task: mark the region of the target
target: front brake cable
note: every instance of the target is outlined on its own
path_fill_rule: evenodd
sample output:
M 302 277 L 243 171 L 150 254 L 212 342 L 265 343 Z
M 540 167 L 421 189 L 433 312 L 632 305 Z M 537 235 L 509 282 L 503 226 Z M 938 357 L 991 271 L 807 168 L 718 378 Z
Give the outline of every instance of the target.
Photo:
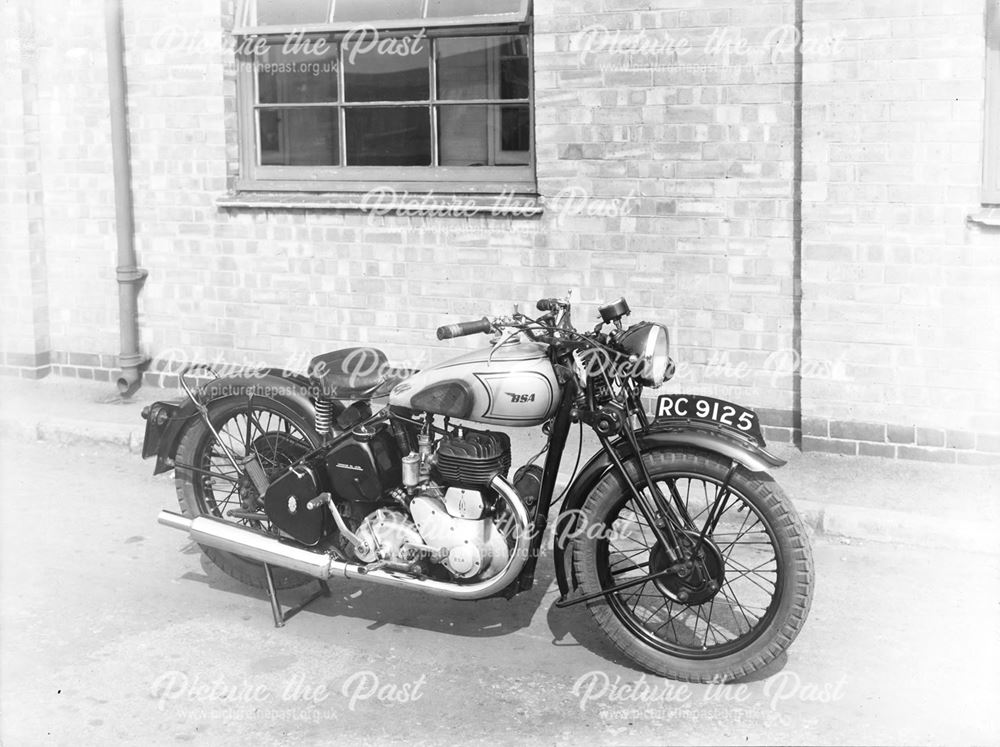
M 493 346 L 487 360 L 487 367 L 491 364 L 494 353 L 504 344 L 515 335 L 521 331 L 519 328 L 515 327 L 504 336 L 498 338 L 498 342 Z

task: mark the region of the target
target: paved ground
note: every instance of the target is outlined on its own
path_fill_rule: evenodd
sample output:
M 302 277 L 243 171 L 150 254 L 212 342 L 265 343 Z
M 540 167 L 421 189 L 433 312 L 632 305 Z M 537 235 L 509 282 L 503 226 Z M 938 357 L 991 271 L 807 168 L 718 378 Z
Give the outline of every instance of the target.
M 545 559 L 537 589 L 510 602 L 447 603 L 379 588 L 337 584 L 333 595 L 275 631 L 264 596 L 215 573 L 182 534 L 155 524 L 158 508 L 176 506 L 170 478 L 151 478 L 151 465 L 119 449 L 0 441 L 0 603 L 0 738 L 4 744 L 272 744 L 325 740 L 360 742 L 759 744 L 764 743 L 995 744 L 1000 733 L 996 705 L 1000 689 L 1000 557 L 964 545 L 945 551 L 819 537 L 815 544 L 818 583 L 812 616 L 785 660 L 751 683 L 721 687 L 682 686 L 633 671 L 613 654 L 582 610 L 558 611 L 550 606 L 557 594 Z

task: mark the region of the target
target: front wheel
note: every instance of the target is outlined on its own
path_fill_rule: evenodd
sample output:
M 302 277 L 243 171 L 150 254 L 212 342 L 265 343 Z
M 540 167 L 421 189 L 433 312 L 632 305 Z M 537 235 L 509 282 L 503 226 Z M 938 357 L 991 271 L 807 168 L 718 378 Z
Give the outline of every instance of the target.
M 751 473 L 741 467 L 732 475 L 728 497 L 718 503 L 723 510 L 701 544 L 698 556 L 680 573 L 667 573 L 587 603 L 596 621 L 614 643 L 633 662 L 658 675 L 691 682 L 721 682 L 743 677 L 766 666 L 791 644 L 804 623 L 810 606 L 813 586 L 813 560 L 804 525 L 785 494 L 769 475 Z M 574 566 L 583 594 L 591 594 L 677 566 L 660 542 L 616 469 L 603 477 L 583 505 L 584 516 L 602 531 L 589 531 L 576 541 Z M 656 450 L 643 456 L 651 477 L 676 511 L 678 542 L 686 553 L 695 547 L 718 499 L 731 462 L 710 453 Z M 638 484 L 638 468 L 632 462 L 627 467 L 630 479 Z

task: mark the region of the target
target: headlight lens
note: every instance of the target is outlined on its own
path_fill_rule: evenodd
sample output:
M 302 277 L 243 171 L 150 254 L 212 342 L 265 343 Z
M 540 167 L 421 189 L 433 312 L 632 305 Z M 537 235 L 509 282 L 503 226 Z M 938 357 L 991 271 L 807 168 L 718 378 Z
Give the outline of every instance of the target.
M 638 362 L 635 373 L 636 379 L 645 386 L 657 388 L 664 382 L 668 371 L 669 359 L 668 351 L 669 347 L 667 330 L 662 325 L 648 322 L 640 322 L 628 328 L 618 339 L 623 350 L 631 356 L 635 356 Z

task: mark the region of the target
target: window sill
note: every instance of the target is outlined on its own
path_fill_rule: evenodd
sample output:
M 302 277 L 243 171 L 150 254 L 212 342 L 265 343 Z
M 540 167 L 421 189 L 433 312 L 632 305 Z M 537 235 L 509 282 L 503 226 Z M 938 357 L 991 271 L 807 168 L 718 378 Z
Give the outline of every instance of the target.
M 467 194 L 403 193 L 397 194 L 343 193 L 247 192 L 225 194 L 216 200 L 216 206 L 221 209 L 233 210 L 246 209 L 277 210 L 355 211 L 376 215 L 392 215 L 402 217 L 427 217 L 456 218 L 476 216 L 499 217 L 531 217 L 541 215 L 544 207 L 536 194 L 517 194 L 508 192 L 499 194 Z
M 1000 227 L 1000 206 L 984 206 L 975 213 L 970 214 L 967 218 L 969 222 L 986 227 Z

